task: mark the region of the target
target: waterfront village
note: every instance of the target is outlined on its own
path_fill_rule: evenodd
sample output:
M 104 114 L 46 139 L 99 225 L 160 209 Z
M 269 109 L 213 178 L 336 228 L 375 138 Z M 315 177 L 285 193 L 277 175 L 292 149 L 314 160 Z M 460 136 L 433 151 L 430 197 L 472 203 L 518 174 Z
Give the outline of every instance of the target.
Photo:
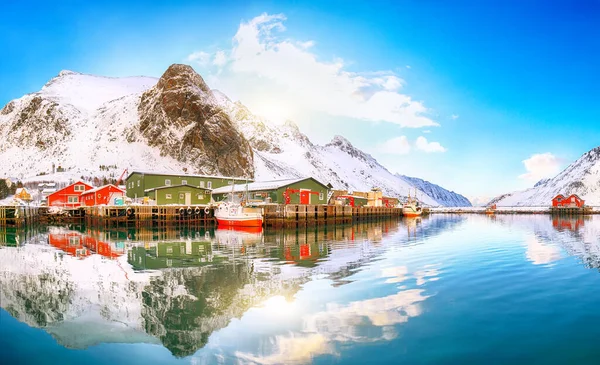
M 89 223 L 106 225 L 105 221 L 130 224 L 145 223 L 179 223 L 193 221 L 204 224 L 216 223 L 221 226 L 261 227 L 266 226 L 280 227 L 304 224 L 348 223 L 356 220 L 399 216 L 417 217 L 434 211 L 419 202 L 416 192 L 402 203 L 398 197 L 384 196 L 382 191 L 376 187 L 364 192 L 333 189 L 332 185 L 311 177 L 265 181 L 255 181 L 247 178 L 180 173 L 132 170 L 125 169 L 119 178 L 111 182 L 106 179 L 82 179 L 67 181 L 55 177 L 61 173 L 60 169 L 52 174 L 23 182 L 9 178 L 0 180 L 0 190 L 9 197 L 0 202 L 0 224 L 18 226 L 36 221 L 42 216 L 47 222 L 62 222 L 73 219 Z M 579 197 L 573 194 L 565 197 L 559 193 L 547 208 L 523 209 L 516 208 L 498 209 L 495 204 L 469 210 L 460 207 L 450 208 L 435 208 L 438 213 L 549 213 L 588 214 L 594 211 Z
M 13 187 L 14 193 L 9 205 L 29 205 L 71 208 L 105 205 L 117 206 L 128 205 L 150 205 L 205 206 L 225 200 L 233 193 L 236 197 L 243 198 L 250 204 L 347 205 L 353 207 L 371 206 L 378 207 L 398 207 L 399 198 L 386 196 L 376 187 L 367 192 L 336 190 L 328 183 L 322 182 L 312 177 L 266 181 L 257 181 L 233 177 L 190 174 L 182 174 L 142 171 L 133 171 L 128 174 L 127 170 L 114 184 L 107 183 L 100 186 L 96 178 L 94 182 L 79 180 L 67 183 L 46 179 L 42 175 L 34 182 L 22 184 L 17 178 L 5 178 L 7 188 Z

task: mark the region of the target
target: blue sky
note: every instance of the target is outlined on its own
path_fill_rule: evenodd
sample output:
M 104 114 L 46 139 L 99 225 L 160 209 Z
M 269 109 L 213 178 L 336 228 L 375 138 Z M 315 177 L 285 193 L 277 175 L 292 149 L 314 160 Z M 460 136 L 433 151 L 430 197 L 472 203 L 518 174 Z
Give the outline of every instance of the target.
M 177 1 L 148 3 L 107 1 L 100 5 L 83 2 L 35 3 L 6 2 L 0 15 L 0 104 L 39 89 L 62 69 L 109 76 L 149 75 L 159 77 L 171 63 L 190 63 L 210 84 L 259 112 L 277 117 L 294 119 L 304 132 L 318 143 L 325 143 L 338 133 L 372 155 L 392 171 L 424 178 L 468 196 L 489 196 L 531 186 L 538 178 L 553 174 L 591 148 L 600 145 L 600 129 L 595 125 L 600 119 L 600 73 L 596 70 L 600 62 L 600 3 L 596 1 L 553 2 L 532 0 L 499 2 L 463 1 L 324 2 L 280 1 L 222 2 Z M 272 51 L 269 58 L 256 58 L 251 55 L 255 40 Z M 352 103 L 354 85 L 361 84 L 362 103 Z M 399 101 L 405 119 L 399 120 L 390 113 Z M 370 96 L 379 95 L 380 103 L 367 103 Z M 225 58 L 215 63 L 217 52 Z M 438 126 L 418 126 L 431 122 Z

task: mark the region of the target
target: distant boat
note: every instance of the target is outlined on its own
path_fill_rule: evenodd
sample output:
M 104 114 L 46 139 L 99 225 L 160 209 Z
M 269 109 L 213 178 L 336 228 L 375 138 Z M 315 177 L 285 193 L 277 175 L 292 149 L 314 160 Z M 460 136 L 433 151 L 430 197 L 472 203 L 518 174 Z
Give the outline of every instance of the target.
M 407 201 L 403 204 L 402 209 L 403 216 L 408 217 L 417 217 L 422 215 L 422 208 L 416 198 L 416 190 L 415 193 L 415 198 L 410 197 L 410 189 Z
M 492 205 L 487 207 L 485 211 L 486 214 L 495 214 L 496 208 L 496 204 L 494 204 Z

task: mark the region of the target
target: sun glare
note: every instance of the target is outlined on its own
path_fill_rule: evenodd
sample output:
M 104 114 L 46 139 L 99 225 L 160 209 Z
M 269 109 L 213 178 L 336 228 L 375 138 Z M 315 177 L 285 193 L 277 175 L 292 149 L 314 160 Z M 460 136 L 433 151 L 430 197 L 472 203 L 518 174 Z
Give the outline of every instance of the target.
M 289 315 L 294 314 L 296 310 L 296 306 L 295 302 L 288 302 L 284 296 L 279 295 L 270 298 L 263 302 L 261 306 L 265 311 L 272 315 Z

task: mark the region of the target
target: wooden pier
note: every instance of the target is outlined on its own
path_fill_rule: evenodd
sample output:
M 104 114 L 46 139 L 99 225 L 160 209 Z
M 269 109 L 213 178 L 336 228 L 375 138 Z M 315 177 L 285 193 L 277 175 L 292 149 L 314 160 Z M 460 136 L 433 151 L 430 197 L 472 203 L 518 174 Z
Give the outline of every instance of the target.
M 39 209 L 41 209 L 37 207 L 21 206 L 0 206 L 0 227 L 20 227 L 28 225 L 32 225 L 39 220 Z
M 204 206 L 163 206 L 135 205 L 130 206 L 98 206 L 63 209 L 57 212 L 48 207 L 0 207 L 0 226 L 12 226 L 19 227 L 35 223 L 48 224 L 85 224 L 91 227 L 107 228 L 120 227 L 144 227 L 179 226 L 212 226 L 216 224 L 213 208 Z M 275 204 L 245 209 L 262 213 L 265 227 L 283 227 L 290 228 L 308 226 L 351 224 L 355 222 L 375 221 L 383 219 L 402 216 L 401 208 L 371 207 L 357 207 L 334 205 L 280 205 Z
M 141 206 L 105 206 L 83 207 L 86 224 L 93 226 L 108 228 L 122 226 L 134 226 L 132 227 L 147 226 L 153 227 L 162 226 L 193 225 L 208 226 L 215 223 L 214 214 L 214 209 L 201 206 Z
M 357 207 L 333 205 L 268 205 L 263 208 L 264 226 L 278 228 L 282 227 L 289 228 L 309 226 L 341 224 L 350 224 L 357 221 L 369 221 L 401 216 L 401 209 L 397 208 L 373 207 Z

